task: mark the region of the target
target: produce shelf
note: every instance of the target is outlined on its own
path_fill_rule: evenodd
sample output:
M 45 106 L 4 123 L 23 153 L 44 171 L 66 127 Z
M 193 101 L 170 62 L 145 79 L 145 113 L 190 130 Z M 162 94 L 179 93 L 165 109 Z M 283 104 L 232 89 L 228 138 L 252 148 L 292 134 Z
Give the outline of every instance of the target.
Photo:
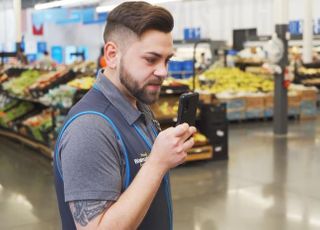
M 192 148 L 192 149 L 188 151 L 188 155 L 186 160 L 187 162 L 201 160 L 208 160 L 213 158 L 213 150 L 212 146 L 202 146 L 204 147 L 200 147 Z
M 33 148 L 37 150 L 39 150 L 40 153 L 46 157 L 52 159 L 53 157 L 53 151 L 47 146 L 43 144 L 18 134 L 12 131 L 1 129 L 0 130 L 0 135 L 6 137 L 16 140 Z

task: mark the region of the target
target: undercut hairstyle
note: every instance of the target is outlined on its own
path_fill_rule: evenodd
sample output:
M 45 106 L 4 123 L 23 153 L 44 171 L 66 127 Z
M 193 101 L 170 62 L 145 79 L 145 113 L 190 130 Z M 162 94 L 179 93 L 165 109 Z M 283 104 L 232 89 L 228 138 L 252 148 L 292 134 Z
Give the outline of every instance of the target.
M 121 4 L 112 10 L 109 14 L 107 19 L 107 23 L 104 32 L 104 39 L 105 43 L 109 41 L 114 41 L 116 34 L 121 34 L 121 38 L 118 37 L 117 40 L 125 38 L 124 34 L 126 35 L 135 34 L 139 39 L 143 33 L 149 30 L 155 30 L 167 33 L 171 32 L 174 26 L 174 22 L 173 17 L 169 11 L 162 7 L 152 5 L 146 2 L 139 1 L 131 2 L 125 2 Z

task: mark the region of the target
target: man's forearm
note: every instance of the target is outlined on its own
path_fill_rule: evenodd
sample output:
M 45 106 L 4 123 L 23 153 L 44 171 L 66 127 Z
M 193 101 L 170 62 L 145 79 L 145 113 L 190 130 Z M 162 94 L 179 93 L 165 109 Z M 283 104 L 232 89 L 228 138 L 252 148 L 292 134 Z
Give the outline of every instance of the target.
M 112 206 L 105 213 L 102 217 L 98 229 L 104 230 L 105 229 L 136 229 L 139 225 L 143 219 L 147 212 L 158 190 L 166 170 L 159 167 L 151 161 L 147 161 L 140 170 L 130 185 L 126 190 Z

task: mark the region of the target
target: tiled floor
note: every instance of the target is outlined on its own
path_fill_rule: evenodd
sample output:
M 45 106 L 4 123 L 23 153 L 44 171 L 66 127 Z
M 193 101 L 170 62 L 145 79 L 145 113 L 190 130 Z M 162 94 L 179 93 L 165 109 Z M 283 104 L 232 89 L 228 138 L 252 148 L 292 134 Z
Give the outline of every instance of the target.
M 171 178 L 174 209 L 174 229 L 179 230 L 265 230 L 293 230 L 320 229 L 320 121 L 290 122 L 288 138 L 274 138 L 272 134 L 272 122 L 259 122 L 240 124 L 234 124 L 230 126 L 229 149 L 230 161 L 218 162 L 200 162 L 186 165 L 173 170 Z M 29 149 L 4 138 L 0 138 L 0 230 L 52 230 L 59 229 L 59 220 L 54 191 L 50 162 Z

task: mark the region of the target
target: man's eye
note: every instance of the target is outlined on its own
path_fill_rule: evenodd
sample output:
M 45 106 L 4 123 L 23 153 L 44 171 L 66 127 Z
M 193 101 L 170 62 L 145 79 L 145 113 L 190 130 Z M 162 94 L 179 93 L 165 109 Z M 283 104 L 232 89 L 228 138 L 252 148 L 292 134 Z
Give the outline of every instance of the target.
M 145 58 L 146 61 L 150 64 L 154 64 L 156 61 L 156 59 L 152 58 Z

